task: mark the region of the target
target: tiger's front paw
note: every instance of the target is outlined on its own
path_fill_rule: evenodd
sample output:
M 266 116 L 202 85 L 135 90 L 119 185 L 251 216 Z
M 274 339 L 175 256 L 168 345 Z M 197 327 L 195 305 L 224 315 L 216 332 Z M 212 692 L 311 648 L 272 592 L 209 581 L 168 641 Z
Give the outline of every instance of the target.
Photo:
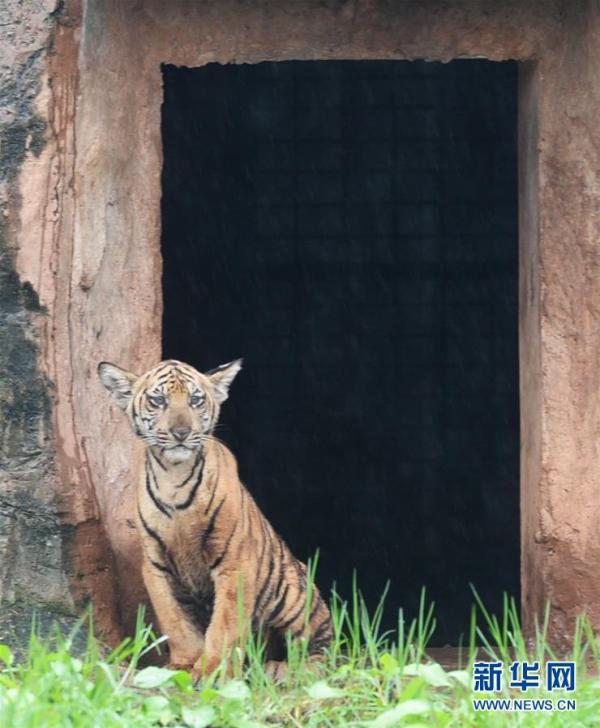
M 188 671 L 192 670 L 194 663 L 194 659 L 186 660 L 181 660 L 177 659 L 175 660 L 171 660 L 167 663 L 165 667 L 170 670 L 177 671 L 181 670 Z
M 192 668 L 191 673 L 195 683 L 210 675 L 219 667 L 221 660 L 219 656 L 212 656 L 205 654 L 197 659 Z

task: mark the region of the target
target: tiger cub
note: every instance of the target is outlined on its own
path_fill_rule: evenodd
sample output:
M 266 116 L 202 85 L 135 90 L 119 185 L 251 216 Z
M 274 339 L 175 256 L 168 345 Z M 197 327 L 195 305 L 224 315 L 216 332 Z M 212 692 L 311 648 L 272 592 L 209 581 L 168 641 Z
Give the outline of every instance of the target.
M 242 366 L 239 359 L 204 374 L 177 360 L 167 360 L 140 376 L 103 361 L 98 368 L 99 377 L 119 407 L 125 411 L 135 433 L 146 446 L 144 467 L 140 474 L 137 493 L 138 528 L 143 546 L 143 578 L 162 632 L 168 636 L 171 668 L 191 669 L 195 677 L 211 674 L 239 636 L 240 601 L 253 629 L 262 628 L 268 645 L 284 644 L 285 633 L 308 639 L 309 654 L 319 654 L 331 639 L 332 630 L 329 609 L 314 586 L 311 605 L 307 606 L 307 570 L 273 529 L 239 478 L 236 460 L 231 451 L 212 434 L 230 386 Z M 285 663 L 273 663 L 275 676 L 285 670 Z

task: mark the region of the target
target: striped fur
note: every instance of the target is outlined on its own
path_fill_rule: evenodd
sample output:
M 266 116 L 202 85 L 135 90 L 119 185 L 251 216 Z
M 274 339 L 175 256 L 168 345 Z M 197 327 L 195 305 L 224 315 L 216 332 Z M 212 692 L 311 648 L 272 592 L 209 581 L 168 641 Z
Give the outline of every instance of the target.
M 146 444 L 146 456 L 138 487 L 138 526 L 144 549 L 143 576 L 162 631 L 169 636 L 171 666 L 192 668 L 195 675 L 211 673 L 239 635 L 239 597 L 243 602 L 244 612 L 253 628 L 262 630 L 271 646 L 282 645 L 287 631 L 295 638 L 307 638 L 311 654 L 319 654 L 331 639 L 330 611 L 315 587 L 311 604 L 307 606 L 307 570 L 272 528 L 239 478 L 235 457 L 213 434 L 221 406 L 242 363 L 238 360 L 203 375 L 185 363 L 167 360 L 139 377 L 106 362 L 99 365 L 99 376 L 120 407 L 125 410 L 138 437 Z

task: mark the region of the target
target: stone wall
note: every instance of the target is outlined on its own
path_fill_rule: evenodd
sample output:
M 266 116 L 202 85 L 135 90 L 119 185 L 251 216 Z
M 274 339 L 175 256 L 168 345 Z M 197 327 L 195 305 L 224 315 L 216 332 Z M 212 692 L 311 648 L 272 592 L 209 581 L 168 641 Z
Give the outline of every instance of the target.
M 522 567 L 523 611 L 529 628 L 549 598 L 552 606 L 550 632 L 557 643 L 569 636 L 576 613 L 585 608 L 596 627 L 600 629 L 600 500 L 599 496 L 600 452 L 600 275 L 600 128 L 597 123 L 600 108 L 600 86 L 596 75 L 600 53 L 600 5 L 592 0 L 579 3 L 565 3 L 559 15 L 560 33 L 555 42 L 544 44 L 538 64 L 524 74 L 521 104 L 522 137 L 520 334 L 522 425 Z
M 38 365 L 41 349 L 40 324 L 47 315 L 31 282 L 20 280 L 15 270 L 16 236 L 21 197 L 18 187 L 19 171 L 27 156 L 39 157 L 46 142 L 47 120 L 38 112 L 37 103 L 48 61 L 47 57 L 56 21 L 52 8 L 45 2 L 15 2 L 4 3 L 0 12 L 0 106 L 0 373 L 0 600 L 24 599 L 43 602 L 67 609 L 73 605 L 66 580 L 65 544 L 68 534 L 58 514 L 53 462 L 56 444 L 52 425 L 51 384 Z
M 77 94 L 80 11 L 77 3 L 27 1 L 5 3 L 0 46 L 2 73 L 0 136 L 3 152 L 0 160 L 2 221 L 0 252 L 0 600 L 74 613 L 89 600 L 90 593 L 97 596 L 97 624 L 114 640 L 118 634 L 112 553 L 99 518 L 95 494 L 89 483 L 79 476 L 86 466 L 81 451 L 69 456 L 69 438 L 59 425 L 72 402 L 67 345 L 69 333 L 59 312 L 70 307 L 70 296 L 63 271 L 70 267 L 68 232 L 73 223 L 71 197 L 74 151 L 72 125 Z
M 9 0 L 0 48 L 3 82 L 1 190 L 4 218 L 2 241 L 3 306 L 0 313 L 2 386 L 2 588 L 5 596 L 47 597 L 68 607 L 81 595 L 92 594 L 107 626 L 118 624 L 117 604 L 128 621 L 142 592 L 138 575 L 139 543 L 130 522 L 135 461 L 131 436 L 94 376 L 98 359 L 112 359 L 135 370 L 160 358 L 160 195 L 161 142 L 160 137 L 161 63 L 199 66 L 211 62 L 381 58 L 447 60 L 455 57 L 527 60 L 521 79 L 520 273 L 522 552 L 524 614 L 530 626 L 548 598 L 552 601 L 551 633 L 556 641 L 565 640 L 577 611 L 587 606 L 596 625 L 600 626 L 600 543 L 597 500 L 600 375 L 599 250 L 600 88 L 596 80 L 600 46 L 600 10 L 595 0 L 482 0 L 388 2 L 384 0 L 219 1 L 89 0 L 81 12 L 75 0 L 59 3 Z M 102 522 L 117 560 L 113 566 Z

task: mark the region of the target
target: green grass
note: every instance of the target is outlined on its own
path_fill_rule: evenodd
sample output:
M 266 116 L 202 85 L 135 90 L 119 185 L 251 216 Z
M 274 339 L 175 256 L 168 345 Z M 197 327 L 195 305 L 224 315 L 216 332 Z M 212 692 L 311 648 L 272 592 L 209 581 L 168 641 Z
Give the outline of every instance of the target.
M 139 613 L 135 635 L 110 652 L 94 636 L 89 615 L 84 619 L 89 636 L 84 654 L 76 654 L 74 634 L 41 640 L 33 628 L 26 660 L 16 665 L 8 646 L 0 645 L 0 727 L 11 728 L 146 726 L 235 726 L 241 728 L 255 726 L 424 726 L 600 726 L 600 681 L 596 675 L 600 659 L 600 650 L 587 619 L 578 619 L 570 657 L 577 663 L 577 688 L 575 713 L 476 713 L 472 707 L 471 669 L 447 671 L 427 658 L 427 644 L 435 629 L 434 606 L 427 606 L 424 594 L 417 619 L 407 624 L 400 611 L 396 633 L 381 634 L 383 599 L 373 614 L 369 614 L 356 588 L 349 604 L 333 594 L 331 602 L 335 638 L 321 665 L 309 662 L 304 644 L 289 644 L 290 668 L 285 683 L 276 686 L 265 673 L 261 640 L 254 636 L 235 649 L 245 654 L 245 661 L 237 660 L 234 677 L 227 677 L 224 669 L 196 688 L 188 674 L 155 667 L 137 668 L 145 653 L 162 647 Z M 489 614 L 475 596 L 469 643 L 464 655 L 464 665 L 471 666 L 477 644 L 481 645 L 479 659 L 498 659 L 507 664 L 515 659 L 544 662 L 555 657 L 547 642 L 548 612 L 539 626 L 532 645 L 527 646 L 513 601 L 505 599 L 503 612 L 497 618 Z M 529 690 L 526 697 L 544 697 L 544 691 Z

